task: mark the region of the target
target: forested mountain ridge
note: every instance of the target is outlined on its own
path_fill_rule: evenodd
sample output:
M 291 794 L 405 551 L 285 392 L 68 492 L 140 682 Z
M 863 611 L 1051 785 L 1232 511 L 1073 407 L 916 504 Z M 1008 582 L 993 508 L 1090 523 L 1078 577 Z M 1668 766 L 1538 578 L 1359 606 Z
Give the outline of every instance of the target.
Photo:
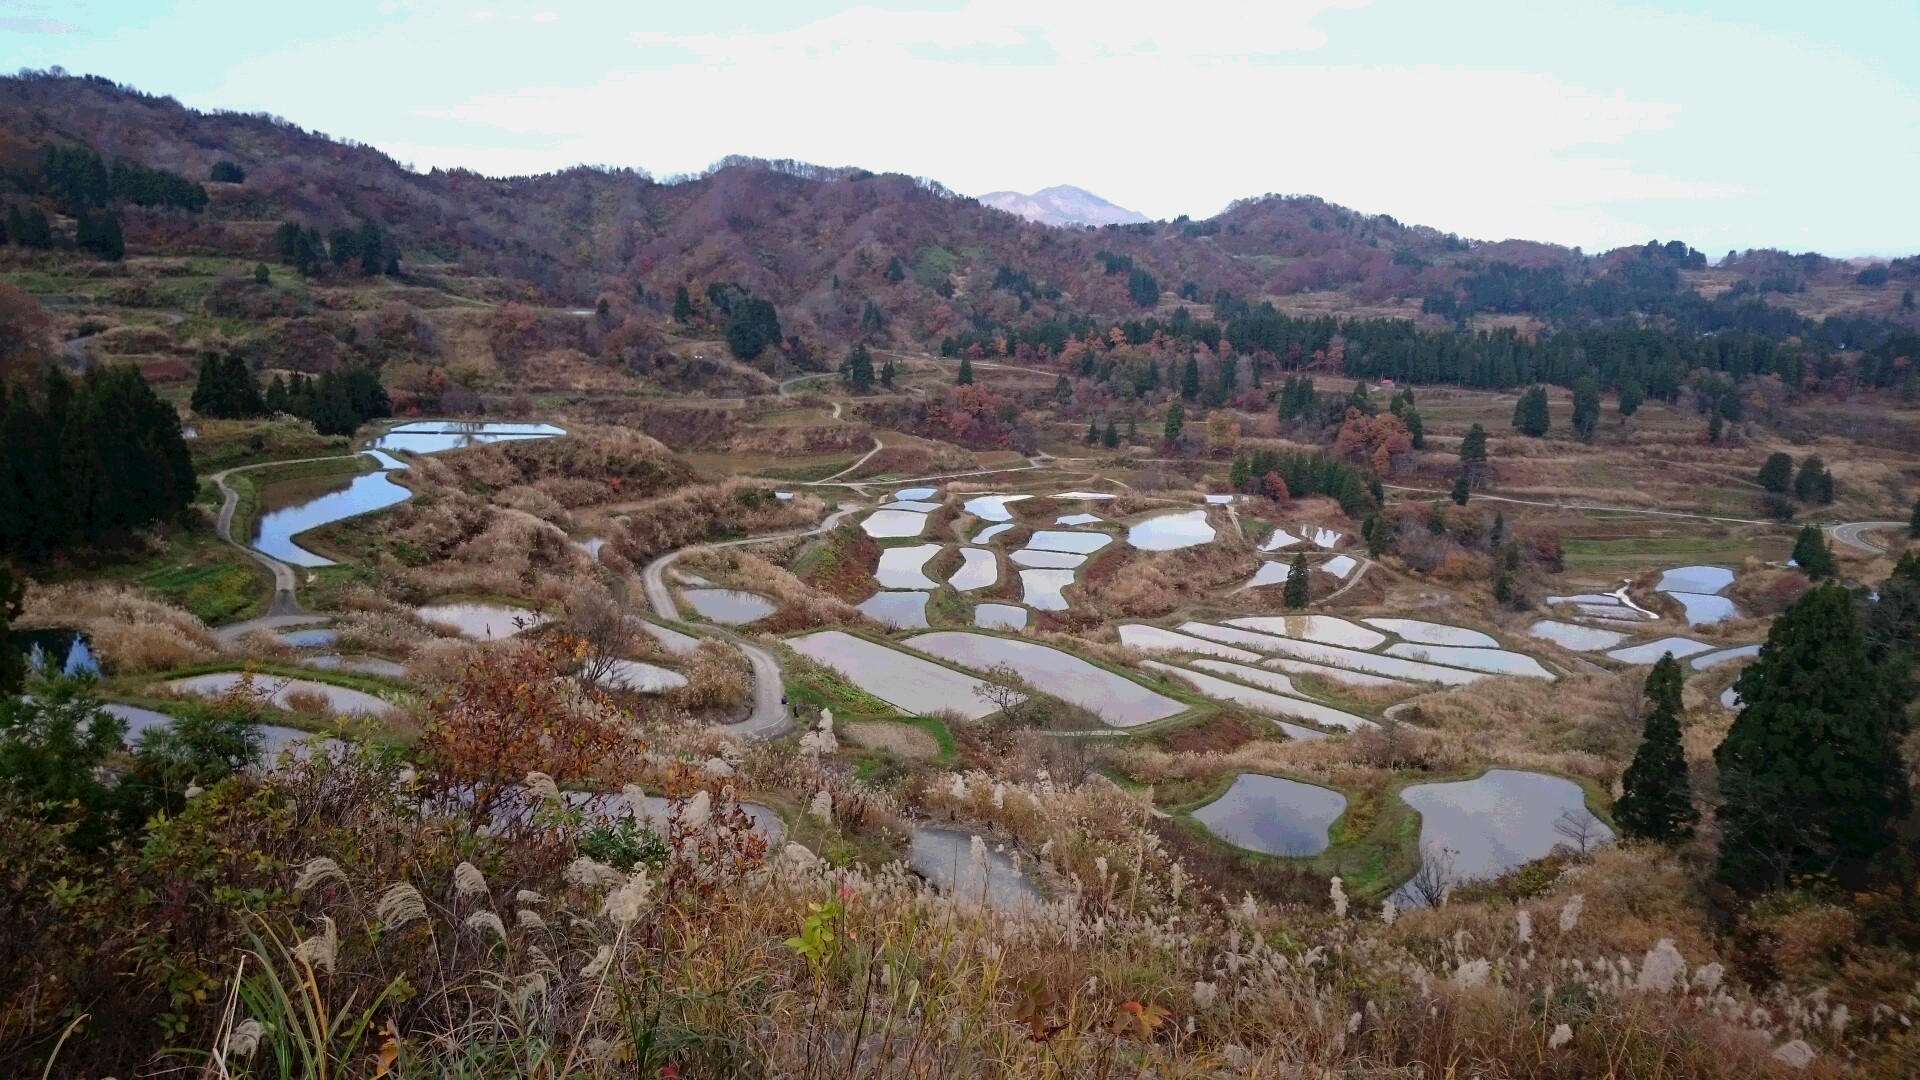
M 362 229 L 384 237 L 383 258 L 406 271 L 489 277 L 484 289 L 541 303 L 572 306 L 610 295 L 666 316 L 676 289 L 732 282 L 776 305 L 784 333 L 832 352 L 854 339 L 920 347 L 963 332 L 1036 324 L 1067 314 L 1114 322 L 1190 303 L 1199 315 L 1220 298 L 1318 297 L 1313 310 L 1410 316 L 1429 329 L 1581 327 L 1604 319 L 1666 319 L 1688 333 L 1737 327 L 1776 337 L 1803 334 L 1836 309 L 1857 322 L 1827 333 L 1835 346 L 1920 324 L 1905 293 L 1920 282 L 1920 266 L 1903 259 L 1871 276 L 1817 255 L 1751 252 L 1714 267 L 1679 241 L 1587 257 L 1574 249 L 1519 240 L 1482 243 L 1300 195 L 1244 199 L 1213 218 L 1087 228 L 1037 225 L 914 177 L 733 158 L 700 175 L 660 182 L 639 171 L 577 168 L 543 176 L 497 179 L 463 171 L 414 172 L 368 146 L 335 140 L 271 117 L 194 110 L 99 79 L 28 73 L 0 81 L 0 164 L 20 205 L 36 200 L 58 218 L 63 208 L 28 184 L 48 146 L 91 148 L 99 157 L 204 183 L 206 206 L 128 205 L 116 208 L 115 225 L 133 250 L 276 258 L 275 231 L 286 221 L 321 233 Z

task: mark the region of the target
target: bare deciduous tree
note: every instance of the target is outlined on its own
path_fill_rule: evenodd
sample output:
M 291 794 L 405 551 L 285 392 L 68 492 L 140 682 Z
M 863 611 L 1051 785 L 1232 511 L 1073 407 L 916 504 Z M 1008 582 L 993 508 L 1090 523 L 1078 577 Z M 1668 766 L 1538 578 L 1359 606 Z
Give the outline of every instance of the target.
M 1453 849 L 1432 845 L 1422 845 L 1420 866 L 1407 884 L 1408 890 L 1429 907 L 1440 907 L 1449 894 L 1456 880 L 1455 858 L 1457 853 Z
M 1584 808 L 1563 810 L 1554 824 L 1554 832 L 1562 837 L 1581 855 L 1587 854 L 1592 848 L 1605 840 L 1607 835 L 1604 825 L 1592 814 Z

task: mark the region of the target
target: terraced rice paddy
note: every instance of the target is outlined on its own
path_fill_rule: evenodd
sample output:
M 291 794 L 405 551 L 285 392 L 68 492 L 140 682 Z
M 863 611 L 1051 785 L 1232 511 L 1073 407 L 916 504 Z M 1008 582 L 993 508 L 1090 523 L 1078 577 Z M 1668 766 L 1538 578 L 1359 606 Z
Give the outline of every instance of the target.
M 730 589 L 688 589 L 682 594 L 688 603 L 700 614 L 714 623 L 731 626 L 749 623 L 772 614 L 778 609 L 773 601 L 754 593 Z
M 1156 661 L 1147 661 L 1141 666 L 1182 678 L 1205 696 L 1242 705 L 1270 716 L 1300 720 L 1326 727 L 1354 730 L 1375 725 L 1364 718 L 1314 702 L 1245 685 L 1241 682 Z M 1275 673 L 1239 668 L 1227 661 L 1195 661 L 1195 666 L 1209 665 L 1216 670 L 1224 669 L 1240 678 L 1265 674 L 1276 679 L 1285 679 Z
M 1632 646 L 1613 650 L 1606 653 L 1607 657 L 1624 663 L 1638 665 L 1656 663 L 1664 653 L 1671 652 L 1678 660 L 1712 649 L 1711 645 L 1691 639 L 1670 636 Z
M 953 712 L 968 720 L 977 720 L 992 714 L 997 709 L 977 692 L 985 685 L 982 680 L 914 655 L 840 631 L 819 631 L 787 639 L 786 644 L 799 654 L 837 672 L 862 691 L 913 716 Z
M 1282 656 L 1392 678 L 1454 686 L 1467 685 L 1487 677 L 1482 673 L 1429 664 L 1342 647 L 1280 637 L 1236 627 L 1194 622 L 1187 622 L 1178 627 L 1182 632 Z
M 883 589 L 934 589 L 939 585 L 924 573 L 925 565 L 943 549 L 937 544 L 926 544 L 918 546 L 886 548 L 881 553 L 874 577 Z
M 1122 645 L 1150 652 L 1170 652 L 1208 655 L 1248 662 L 1259 661 L 1259 654 L 1250 651 L 1147 624 L 1122 624 L 1116 629 Z
M 998 846 L 981 840 L 984 849 L 977 859 L 974 853 L 976 837 L 972 834 L 947 829 L 920 827 L 912 831 L 907 863 L 913 870 L 943 892 L 998 910 L 1022 910 L 1039 906 L 1043 901 L 1033 886 Z
M 1386 635 L 1337 617 L 1320 615 L 1292 615 L 1288 616 L 1255 616 L 1230 619 L 1227 624 L 1273 635 L 1367 650 L 1377 648 L 1388 640 Z
M 1482 648 L 1496 648 L 1501 643 L 1485 633 L 1465 628 L 1406 618 L 1367 618 L 1362 620 L 1367 625 L 1396 635 L 1405 641 L 1421 644 Z
M 1087 556 L 1065 552 L 1030 549 L 1021 549 L 1010 553 L 1009 558 L 1016 566 L 1028 568 L 1061 569 L 1075 569 L 1086 562 Z
M 1152 551 L 1170 551 L 1212 542 L 1216 536 L 1216 530 L 1208 523 L 1205 510 L 1194 510 L 1160 515 L 1130 526 L 1127 536 L 1128 543 L 1138 549 Z
M 987 543 L 1000 534 L 1010 530 L 1014 527 L 1011 523 L 990 525 L 975 535 L 970 542 L 974 544 L 983 544 Z
M 1237 846 L 1275 856 L 1300 857 L 1316 855 L 1328 846 L 1331 826 L 1346 809 L 1346 797 L 1330 789 L 1257 773 L 1241 773 L 1218 799 L 1193 811 L 1190 815 L 1215 835 Z
M 655 694 L 689 685 L 686 676 L 670 669 L 647 663 L 623 659 L 614 661 L 596 681 L 607 689 L 638 693 Z
M 311 680 L 289 678 L 282 676 L 256 674 L 250 679 L 253 697 L 278 708 L 290 709 L 293 695 L 308 696 L 324 700 L 329 711 L 336 715 L 357 715 L 386 717 L 398 712 L 396 706 L 378 697 L 361 691 Z M 168 689 L 207 698 L 216 698 L 233 691 L 247 679 L 243 672 L 217 672 L 172 680 L 165 684 Z
M 1385 651 L 1389 655 L 1425 662 L 1437 663 L 1500 675 L 1514 675 L 1554 681 L 1557 677 L 1531 656 L 1499 649 L 1481 649 L 1400 642 L 1388 647 Z
M 1534 637 L 1553 642 L 1574 652 L 1589 652 L 1616 647 L 1627 639 L 1627 635 L 1615 631 L 1552 620 L 1540 620 L 1529 628 L 1528 633 Z
M 992 552 L 971 548 L 963 548 L 960 552 L 964 563 L 950 578 L 949 585 L 958 592 L 972 591 L 994 585 L 999 579 L 998 561 Z
M 549 621 L 549 616 L 523 608 L 504 605 L 473 602 L 456 602 L 420 606 L 415 612 L 423 621 L 458 633 L 462 636 L 475 640 L 504 639 Z
M 1026 547 L 1037 550 L 1070 553 L 1086 555 L 1100 550 L 1112 542 L 1112 537 L 1098 532 L 1051 530 L 1043 530 L 1034 532 Z
M 999 630 L 1020 630 L 1026 627 L 1028 620 L 1028 612 L 1023 608 L 1011 605 L 990 603 L 983 603 L 974 608 L 974 625 L 984 629 Z
M 1011 513 L 1007 508 L 1007 504 L 1029 498 L 1032 496 L 1017 494 L 1013 495 L 989 495 L 976 497 L 965 501 L 962 506 L 965 511 L 984 521 L 995 522 L 1011 522 Z M 982 538 L 976 538 L 976 542 L 980 542 Z
M 1068 610 L 1068 605 L 1063 590 L 1074 583 L 1074 571 L 1062 569 L 1027 569 L 1019 572 L 1023 587 L 1022 603 L 1037 610 L 1058 611 Z
M 911 510 L 891 509 L 881 509 L 873 512 L 862 523 L 861 527 L 868 535 L 877 538 L 899 538 L 921 536 L 928 519 L 927 514 Z
M 1450 883 L 1489 879 L 1545 856 L 1569 839 L 1555 827 L 1565 818 L 1585 822 L 1592 835 L 1605 843 L 1613 834 L 1586 809 L 1583 789 L 1569 779 L 1540 773 L 1494 768 L 1475 780 L 1410 786 L 1400 793 L 1403 801 L 1422 815 L 1420 842 L 1423 853 L 1442 853 L 1451 864 Z M 1395 896 L 1396 903 L 1417 904 L 1424 901 L 1405 885 Z
M 928 626 L 926 611 L 929 595 L 926 591 L 881 591 L 857 605 L 859 611 L 876 621 L 894 629 L 922 629 Z
M 905 644 L 914 649 L 982 673 L 996 665 L 1008 665 L 1037 690 L 1097 714 L 1109 726 L 1127 728 L 1175 715 L 1187 709 L 1185 704 L 1157 693 L 1126 678 L 1063 651 L 1038 643 L 965 632 L 937 632 L 910 637 Z
M 1755 657 L 1760 653 L 1761 645 L 1754 644 L 1725 649 L 1697 656 L 1690 661 L 1690 665 L 1694 670 L 1703 671 L 1727 663 Z

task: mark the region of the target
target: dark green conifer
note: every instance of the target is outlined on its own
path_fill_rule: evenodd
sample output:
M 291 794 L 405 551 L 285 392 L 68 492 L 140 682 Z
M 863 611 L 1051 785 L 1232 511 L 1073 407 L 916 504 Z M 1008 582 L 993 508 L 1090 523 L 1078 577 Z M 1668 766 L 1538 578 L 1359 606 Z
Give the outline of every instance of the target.
M 1655 664 L 1647 678 L 1644 690 L 1647 706 L 1642 742 L 1622 778 L 1623 793 L 1613 809 L 1616 821 L 1626 836 L 1674 843 L 1691 835 L 1699 815 L 1692 801 L 1690 779 L 1681 743 L 1682 684 L 1683 672 L 1670 651 Z

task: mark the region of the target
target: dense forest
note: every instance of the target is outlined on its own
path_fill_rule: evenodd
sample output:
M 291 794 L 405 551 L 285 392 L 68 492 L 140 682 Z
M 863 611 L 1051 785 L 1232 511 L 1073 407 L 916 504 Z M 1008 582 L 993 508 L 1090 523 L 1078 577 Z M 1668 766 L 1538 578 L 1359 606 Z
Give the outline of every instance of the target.
M 198 484 L 174 408 L 161 401 L 132 366 L 95 367 L 76 383 L 52 367 L 35 380 L 0 386 L 0 557 L 36 560 L 65 545 L 107 543 L 143 526 L 174 518 L 192 503 Z

